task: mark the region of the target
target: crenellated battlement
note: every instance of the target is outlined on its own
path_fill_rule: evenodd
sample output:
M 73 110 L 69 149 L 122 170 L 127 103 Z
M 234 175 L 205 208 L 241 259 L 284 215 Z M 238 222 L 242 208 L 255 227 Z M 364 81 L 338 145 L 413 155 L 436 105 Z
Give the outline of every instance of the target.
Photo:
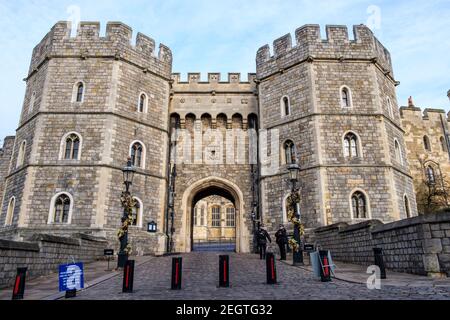
M 297 63 L 304 61 L 312 61 L 315 59 L 327 59 L 350 60 L 361 59 L 376 62 L 388 73 L 393 77 L 392 65 L 389 51 L 383 46 L 368 27 L 362 24 L 353 26 L 354 40 L 350 40 L 348 33 L 347 26 L 335 25 L 326 25 L 326 39 L 322 39 L 319 25 L 309 24 L 298 28 L 295 32 L 295 45 L 293 45 L 291 34 L 287 34 L 273 41 L 273 55 L 271 54 L 269 45 L 262 46 L 257 52 L 256 59 L 258 79 L 261 79 L 281 70 L 285 69 Z
M 151 38 L 141 33 L 137 33 L 134 43 L 132 41 L 132 36 L 133 32 L 130 27 L 120 22 L 108 22 L 106 28 L 106 33 L 104 37 L 100 36 L 100 22 L 80 22 L 78 26 L 76 36 L 71 38 L 71 23 L 67 21 L 60 21 L 54 25 L 50 31 L 34 49 L 29 72 L 30 74 L 46 59 L 53 57 L 79 57 L 82 59 L 86 59 L 90 57 L 110 57 L 127 60 L 146 70 L 156 73 L 169 79 L 171 74 L 172 62 L 172 55 L 171 50 L 166 46 L 160 43 L 157 56 L 155 52 L 155 41 Z
M 450 122 L 450 111 L 446 115 L 446 111 L 442 109 L 426 108 L 422 112 L 421 108 L 413 106 L 401 106 L 400 109 L 400 115 L 402 119 L 413 118 L 417 121 L 419 119 L 425 121 L 429 121 L 440 120 L 443 113 L 445 118 L 447 122 Z

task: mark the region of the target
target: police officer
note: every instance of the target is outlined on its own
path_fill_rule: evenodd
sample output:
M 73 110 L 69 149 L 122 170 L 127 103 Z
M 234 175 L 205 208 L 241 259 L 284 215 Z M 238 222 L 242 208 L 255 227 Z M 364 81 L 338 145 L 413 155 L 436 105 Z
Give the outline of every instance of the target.
M 275 233 L 276 241 L 277 245 L 278 244 L 280 252 L 280 260 L 286 260 L 286 246 L 288 242 L 287 232 L 283 225 L 281 223 L 279 226 L 279 230 Z
M 267 241 L 268 239 L 271 244 L 271 239 L 269 234 L 268 233 L 265 229 L 263 224 L 262 223 L 257 231 L 257 240 L 259 248 L 260 255 L 260 259 L 265 259 L 266 255 L 266 251 Z

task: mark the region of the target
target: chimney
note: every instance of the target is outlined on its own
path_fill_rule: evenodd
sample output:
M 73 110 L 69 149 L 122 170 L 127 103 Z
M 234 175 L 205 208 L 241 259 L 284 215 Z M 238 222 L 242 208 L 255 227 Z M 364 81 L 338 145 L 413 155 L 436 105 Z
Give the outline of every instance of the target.
M 413 100 L 411 95 L 408 99 L 408 107 L 414 107 L 414 105 Z

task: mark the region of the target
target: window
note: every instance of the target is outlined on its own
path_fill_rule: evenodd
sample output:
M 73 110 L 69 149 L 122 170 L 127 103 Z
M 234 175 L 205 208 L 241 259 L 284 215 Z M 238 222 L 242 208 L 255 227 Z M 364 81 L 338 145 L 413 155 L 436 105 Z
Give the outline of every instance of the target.
M 349 108 L 352 107 L 352 102 L 351 93 L 349 88 L 345 86 L 341 87 L 340 95 L 341 97 L 341 107 L 345 108 Z
M 67 195 L 63 194 L 56 199 L 54 207 L 54 217 L 53 222 L 56 223 L 67 223 L 68 221 L 69 214 L 70 208 L 70 199 Z
M 445 138 L 442 135 L 440 138 L 441 148 L 443 152 L 446 152 L 447 151 L 447 147 Z
M 74 100 L 77 102 L 83 102 L 84 88 L 84 84 L 80 82 L 77 85 L 76 99 Z
M 344 149 L 344 157 L 349 158 L 359 157 L 360 151 L 359 153 L 358 143 L 358 139 L 355 133 L 349 132 L 344 137 L 344 143 L 343 141 Z
M 394 142 L 395 154 L 396 161 L 400 164 L 403 164 L 402 156 L 400 147 L 398 142 L 395 138 Z
M 426 151 L 431 151 L 431 146 L 430 141 L 428 136 L 424 136 L 423 139 L 424 147 Z
M 289 116 L 291 114 L 290 105 L 290 100 L 288 96 L 283 96 L 281 100 L 282 117 L 283 116 Z
M 5 220 L 5 225 L 12 225 L 13 221 L 14 212 L 15 208 L 15 197 L 11 197 L 8 204 L 7 212 Z
M 36 94 L 36 92 L 33 92 L 31 97 L 30 100 L 28 112 L 31 113 L 33 110 L 35 102 Z
M 198 208 L 194 208 L 194 226 L 198 226 Z
M 220 227 L 221 225 L 220 207 L 215 207 L 217 206 L 213 207 L 212 208 L 212 227 Z
M 296 163 L 296 150 L 295 145 L 291 140 L 287 140 L 284 144 L 285 158 L 285 163 L 287 164 L 291 164 Z
M 201 226 L 205 226 L 205 209 L 203 206 L 201 209 L 200 220 L 200 224 Z
M 394 118 L 393 110 L 391 101 L 389 97 L 387 99 L 387 105 L 388 113 L 391 118 Z
M 143 144 L 142 144 L 139 142 L 134 142 L 131 147 L 130 153 L 132 164 L 132 165 L 138 167 L 143 167 L 144 162 L 143 159 L 144 155 L 144 151 Z
M 26 149 L 26 142 L 25 140 L 20 144 L 19 151 L 16 164 L 16 169 L 24 164 L 25 153 Z
M 226 210 L 226 226 L 229 227 L 235 227 L 235 208 L 231 207 L 227 207 Z
M 367 203 L 365 195 L 361 192 L 359 191 L 355 191 L 357 192 L 354 192 L 351 198 L 353 214 L 353 218 L 359 219 L 363 218 L 367 218 Z
M 133 218 L 132 226 L 142 227 L 141 219 L 142 221 L 142 204 L 141 200 L 135 197 L 133 198 L 135 201 L 135 205 L 132 210 L 132 214 Z
M 435 184 L 436 181 L 435 172 L 432 166 L 430 164 L 426 169 L 426 174 L 428 183 L 433 184 Z
M 411 217 L 410 209 L 409 200 L 407 196 L 405 194 L 404 199 L 405 212 L 408 219 L 409 218 Z
M 64 159 L 69 160 L 79 160 L 80 152 L 80 140 L 81 142 L 80 136 L 74 133 L 71 133 L 65 138 Z
M 145 93 L 141 93 L 139 97 L 138 108 L 138 112 L 145 113 L 143 112 L 147 112 L 147 95 Z

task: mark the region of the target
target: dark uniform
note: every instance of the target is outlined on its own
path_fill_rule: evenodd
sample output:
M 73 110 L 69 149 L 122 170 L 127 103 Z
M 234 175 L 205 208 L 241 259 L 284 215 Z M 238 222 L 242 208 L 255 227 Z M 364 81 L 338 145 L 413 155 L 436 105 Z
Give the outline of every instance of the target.
M 271 244 L 271 240 L 270 236 L 265 229 L 261 228 L 257 231 L 257 241 L 259 249 L 260 255 L 260 259 L 265 259 L 266 255 L 266 251 L 267 241 L 268 239 Z
M 276 233 L 275 235 L 276 239 L 276 243 L 278 244 L 280 252 L 280 260 L 286 260 L 286 248 L 288 241 L 287 233 L 285 228 L 283 227 L 281 227 Z

